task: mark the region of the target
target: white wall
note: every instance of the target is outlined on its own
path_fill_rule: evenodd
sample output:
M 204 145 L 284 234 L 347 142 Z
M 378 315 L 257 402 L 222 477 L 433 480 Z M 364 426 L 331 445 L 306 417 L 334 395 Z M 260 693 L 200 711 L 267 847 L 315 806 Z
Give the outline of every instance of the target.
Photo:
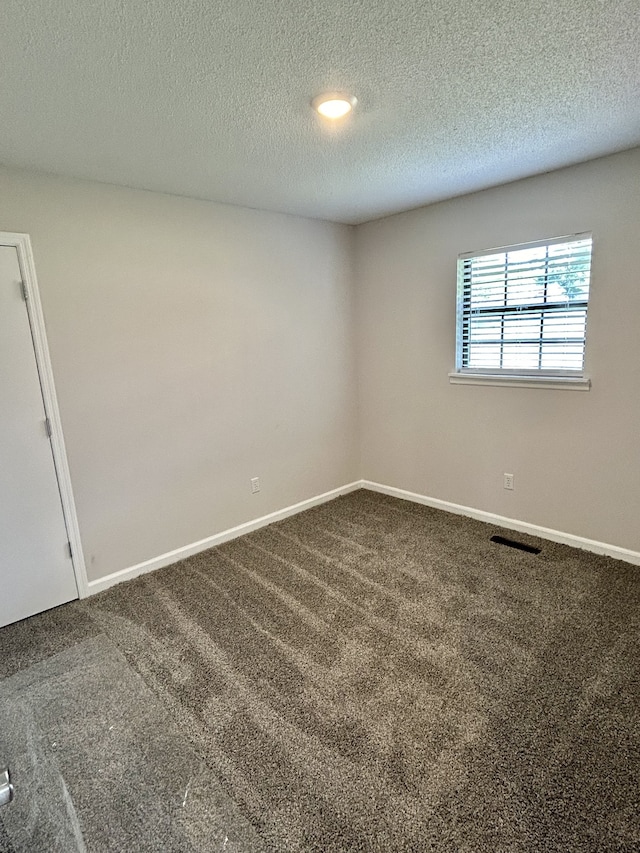
M 638 260 L 640 233 L 640 149 L 381 220 L 356 228 L 358 346 L 360 394 L 361 476 L 385 484 L 640 552 L 640 278 Z M 594 236 L 592 279 L 586 360 L 593 387 L 590 392 L 450 385 L 447 376 L 455 362 L 456 260 L 458 253 L 591 230 Z M 507 493 L 502 486 L 503 472 L 515 473 L 515 490 Z
M 96 579 L 354 480 L 356 475 L 355 396 L 352 314 L 352 229 L 326 223 L 97 184 L 0 170 L 0 230 L 25 232 L 31 235 L 89 579 Z M 262 493 L 251 496 L 249 479 L 260 475 Z

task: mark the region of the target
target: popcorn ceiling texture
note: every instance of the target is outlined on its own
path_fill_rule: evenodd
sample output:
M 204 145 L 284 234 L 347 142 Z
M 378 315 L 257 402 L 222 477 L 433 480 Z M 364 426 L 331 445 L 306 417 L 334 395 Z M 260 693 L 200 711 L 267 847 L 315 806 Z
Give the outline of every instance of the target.
M 457 0 L 260 0 L 203 0 L 127 2 L 123 0 L 3 0 L 0 13 L 2 64 L 0 162 L 9 165 L 230 203 L 352 223 L 640 145 L 640 7 L 637 0 Z M 339 88 L 357 96 L 360 103 L 351 120 L 329 129 L 308 106 L 314 94 Z

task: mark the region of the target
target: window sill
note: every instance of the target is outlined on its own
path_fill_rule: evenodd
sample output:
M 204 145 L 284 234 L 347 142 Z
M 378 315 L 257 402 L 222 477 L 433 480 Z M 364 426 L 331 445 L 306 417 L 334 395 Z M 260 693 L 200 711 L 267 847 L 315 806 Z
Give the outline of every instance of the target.
M 513 387 L 525 387 L 560 390 L 590 391 L 591 383 L 589 378 L 558 377 L 544 376 L 544 377 L 508 375 L 461 373 L 453 372 L 449 374 L 449 384 L 483 385 Z

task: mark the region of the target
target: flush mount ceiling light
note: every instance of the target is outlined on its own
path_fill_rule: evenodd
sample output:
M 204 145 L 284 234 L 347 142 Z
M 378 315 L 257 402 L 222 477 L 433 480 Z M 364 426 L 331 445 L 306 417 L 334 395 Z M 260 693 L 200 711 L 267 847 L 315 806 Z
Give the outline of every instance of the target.
M 349 113 L 357 103 L 357 98 L 336 93 L 318 95 L 311 103 L 312 107 L 322 116 L 329 119 L 335 120 L 343 117 Z

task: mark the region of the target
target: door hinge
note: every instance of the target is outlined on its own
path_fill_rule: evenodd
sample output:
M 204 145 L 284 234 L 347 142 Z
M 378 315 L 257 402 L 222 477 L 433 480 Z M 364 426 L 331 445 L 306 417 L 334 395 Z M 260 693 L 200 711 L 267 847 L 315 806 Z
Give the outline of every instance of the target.
M 52 436 L 52 429 L 50 420 L 47 416 L 44 421 L 45 425 L 45 428 L 47 436 L 50 439 Z
M 28 293 L 26 285 L 27 284 L 23 281 L 20 282 L 22 296 L 25 302 L 29 301 L 28 300 Z
M 72 547 L 70 542 L 67 542 L 67 547 L 69 558 L 73 559 L 73 554 Z

